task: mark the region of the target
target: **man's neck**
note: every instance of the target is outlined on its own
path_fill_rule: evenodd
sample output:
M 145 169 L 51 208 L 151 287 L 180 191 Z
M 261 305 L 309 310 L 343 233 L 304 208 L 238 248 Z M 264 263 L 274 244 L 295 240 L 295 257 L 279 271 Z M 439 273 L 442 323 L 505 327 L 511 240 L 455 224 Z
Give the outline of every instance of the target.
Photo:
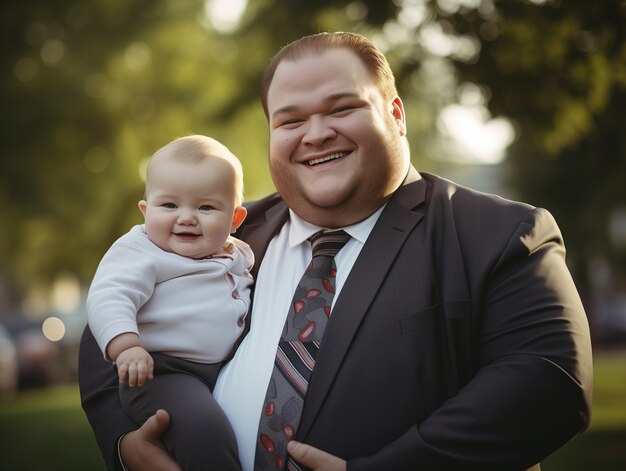
M 421 179 L 422 177 L 412 164 L 410 164 L 409 167 L 407 174 L 401 186 L 403 186 L 412 183 Z

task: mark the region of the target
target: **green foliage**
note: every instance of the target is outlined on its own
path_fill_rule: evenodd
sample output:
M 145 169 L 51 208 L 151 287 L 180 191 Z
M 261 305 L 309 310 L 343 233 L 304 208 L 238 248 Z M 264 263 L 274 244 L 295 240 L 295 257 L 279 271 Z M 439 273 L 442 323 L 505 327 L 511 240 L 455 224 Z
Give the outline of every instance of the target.
M 284 44 L 304 34 L 324 29 L 348 29 L 370 16 L 375 24 L 381 23 L 396 10 L 391 2 L 364 2 L 350 21 L 343 12 L 349 2 L 289 2 L 265 1 L 251 2 L 238 31 L 229 35 L 215 32 L 204 12 L 205 2 L 198 0 L 119 1 L 101 0 L 90 2 L 26 0 L 3 7 L 3 64 L 2 95 L 6 111 L 2 114 L 0 147 L 3 157 L 3 171 L 0 178 L 0 222 L 5 229 L 0 237 L 0 275 L 14 279 L 20 287 L 49 284 L 58 273 L 70 271 L 88 283 L 98 261 L 112 241 L 141 219 L 135 204 L 143 195 L 141 172 L 147 158 L 157 149 L 175 137 L 191 133 L 207 134 L 223 141 L 241 158 L 245 169 L 246 197 L 253 200 L 274 190 L 267 169 L 267 135 L 265 119 L 259 105 L 259 77 L 270 56 Z
M 482 84 L 488 87 L 490 99 L 489 108 L 496 115 L 505 115 L 516 122 L 519 137 L 509 151 L 509 160 L 514 170 L 511 183 L 517 188 L 522 199 L 534 204 L 546 207 L 554 213 L 563 231 L 578 284 L 585 295 L 592 280 L 588 260 L 598 256 L 608 261 L 615 281 L 611 289 L 624 289 L 626 282 L 626 242 L 612 239 L 609 229 L 611 217 L 626 206 L 626 135 L 622 130 L 626 105 L 626 39 L 623 26 L 626 22 L 626 8 L 621 0 L 590 2 L 584 0 L 535 2 L 517 0 L 485 2 L 476 10 L 462 10 L 447 18 L 458 34 L 468 34 L 481 40 L 481 51 L 478 59 L 469 63 L 456 62 L 460 80 Z
M 0 85 L 5 110 L 0 119 L 0 150 L 3 160 L 0 187 L 0 276 L 22 287 L 49 283 L 61 272 L 71 272 L 88 282 L 101 256 L 115 238 L 142 219 L 135 205 L 144 192 L 141 172 L 147 158 L 170 139 L 190 133 L 205 133 L 223 141 L 238 155 L 244 164 L 246 199 L 255 199 L 274 190 L 267 169 L 267 132 L 265 118 L 259 104 L 259 77 L 267 61 L 281 46 L 303 35 L 332 29 L 363 32 L 385 50 L 396 73 L 408 118 L 413 159 L 420 170 L 439 171 L 437 159 L 449 152 L 438 134 L 438 110 L 456 100 L 456 83 L 475 82 L 486 90 L 492 115 L 514 119 L 519 135 L 509 154 L 519 195 L 527 201 L 547 207 L 558 217 L 582 282 L 588 256 L 599 253 L 615 262 L 617 274 L 626 263 L 625 248 L 612 245 L 606 224 L 614 210 L 625 206 L 626 139 L 622 123 L 626 100 L 626 42 L 623 29 L 626 12 L 622 1 L 531 2 L 527 0 L 438 1 L 250 0 L 238 28 L 229 33 L 218 31 L 206 15 L 203 0 L 95 0 L 90 2 L 26 0 L 5 5 L 0 23 L 3 32 Z M 435 53 L 425 45 L 423 34 L 430 27 L 471 44 L 479 54 Z

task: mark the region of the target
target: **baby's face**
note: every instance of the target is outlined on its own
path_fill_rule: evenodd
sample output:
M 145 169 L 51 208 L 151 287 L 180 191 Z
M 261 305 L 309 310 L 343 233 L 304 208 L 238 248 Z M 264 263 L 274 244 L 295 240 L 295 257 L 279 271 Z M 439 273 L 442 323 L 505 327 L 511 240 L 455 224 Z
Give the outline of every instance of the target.
M 229 234 L 235 230 L 238 224 L 234 223 L 236 178 L 235 171 L 228 161 L 218 158 L 210 158 L 197 163 L 189 163 L 166 159 L 154 163 L 150 172 L 147 199 L 138 204 L 144 215 L 146 231 L 149 239 L 163 250 L 196 259 L 205 258 L 217 252 L 224 244 Z

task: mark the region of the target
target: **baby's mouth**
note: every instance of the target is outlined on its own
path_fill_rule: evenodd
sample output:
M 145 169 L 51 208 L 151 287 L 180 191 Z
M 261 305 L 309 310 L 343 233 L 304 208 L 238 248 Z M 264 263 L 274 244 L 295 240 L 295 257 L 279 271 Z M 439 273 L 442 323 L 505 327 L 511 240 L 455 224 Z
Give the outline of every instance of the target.
M 174 233 L 175 236 L 182 238 L 187 238 L 187 239 L 199 237 L 199 234 L 192 233 L 188 232 L 181 232 L 177 233 Z

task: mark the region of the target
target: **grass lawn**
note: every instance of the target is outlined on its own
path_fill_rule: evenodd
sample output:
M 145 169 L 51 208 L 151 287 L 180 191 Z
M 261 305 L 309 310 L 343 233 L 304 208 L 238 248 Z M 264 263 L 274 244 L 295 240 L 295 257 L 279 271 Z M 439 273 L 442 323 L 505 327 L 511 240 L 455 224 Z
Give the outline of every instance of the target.
M 599 352 L 594 355 L 594 385 L 592 422 L 590 428 L 582 434 L 576 437 L 542 463 L 542 471 L 577 471 L 587 470 L 620 471 L 626 470 L 626 352 Z
M 79 471 L 104 471 L 105 467 L 87 421 L 80 407 L 77 385 L 70 385 L 24 392 L 12 400 L 0 400 L 0 469 L 10 471 Z M 592 425 L 589 430 L 574 439 L 541 464 L 543 471 L 573 471 L 584 470 L 623 471 L 626 467 L 626 353 L 616 354 L 596 354 L 595 369 L 594 409 Z
M 19 394 L 15 399 L 0 401 L 0 469 L 9 471 L 80 471 L 104 471 L 105 467 L 87 420 L 80 406 L 80 399 L 77 385 L 72 385 L 27 391 Z

